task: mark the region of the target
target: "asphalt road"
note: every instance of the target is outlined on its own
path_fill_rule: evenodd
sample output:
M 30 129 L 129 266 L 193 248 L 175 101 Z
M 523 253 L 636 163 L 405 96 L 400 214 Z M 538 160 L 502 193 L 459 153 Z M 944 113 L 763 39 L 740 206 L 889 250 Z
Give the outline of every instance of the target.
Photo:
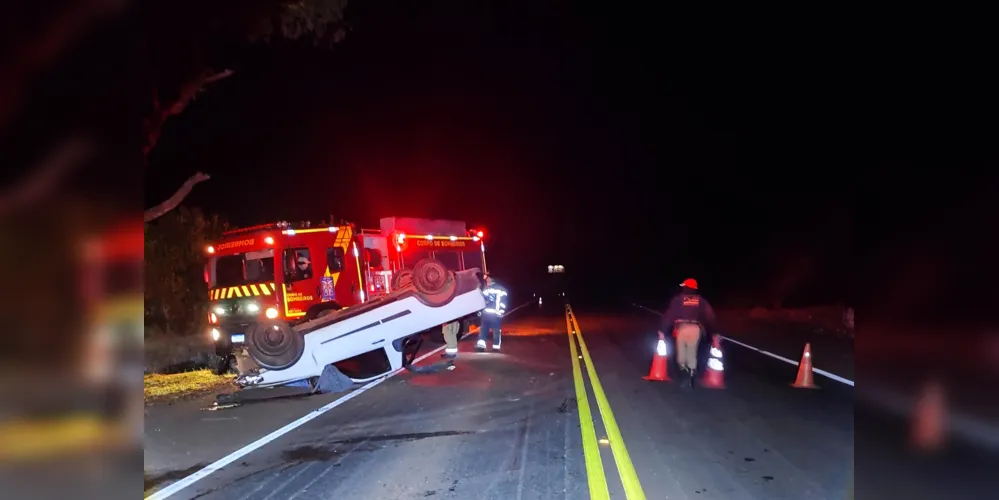
M 463 340 L 455 370 L 431 374 L 399 374 L 273 440 L 176 493 L 172 498 L 242 499 L 343 498 L 387 499 L 434 498 L 513 499 L 590 498 L 604 480 L 610 498 L 625 498 L 626 486 L 650 499 L 846 499 L 854 452 L 853 388 L 818 379 L 821 390 L 790 389 L 796 368 L 734 346 L 726 350 L 726 390 L 686 389 L 675 383 L 644 382 L 652 357 L 656 319 L 642 314 L 603 314 L 583 309 L 576 312 L 591 363 L 603 391 L 597 395 L 586 357 L 579 355 L 580 377 L 575 379 L 565 316 L 560 306 L 547 305 L 546 315 L 519 313 L 506 327 L 502 353 L 473 353 L 474 339 Z M 343 395 L 270 400 L 217 411 L 205 411 L 207 400 L 152 408 L 147 418 L 146 490 L 158 490 Z M 590 413 L 595 436 L 584 439 L 579 412 Z M 588 404 L 578 403 L 577 383 L 581 382 Z

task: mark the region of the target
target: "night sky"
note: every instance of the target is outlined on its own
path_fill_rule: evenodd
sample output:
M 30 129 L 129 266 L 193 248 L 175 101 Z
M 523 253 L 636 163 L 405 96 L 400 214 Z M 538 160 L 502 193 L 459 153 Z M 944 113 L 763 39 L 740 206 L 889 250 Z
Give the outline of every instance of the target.
M 688 275 L 698 279 L 706 296 L 726 305 L 770 305 L 778 295 L 790 306 L 838 302 L 904 308 L 945 301 L 993 303 L 992 288 L 955 300 L 996 269 L 966 263 L 987 261 L 997 247 L 990 235 L 997 223 L 993 156 L 961 143 L 972 126 L 954 114 L 971 100 L 956 92 L 945 107 L 919 101 L 926 89 L 906 84 L 911 60 L 885 49 L 869 50 L 856 59 L 828 29 L 721 21 L 679 12 L 609 11 L 607 3 L 587 9 L 554 2 L 369 2 L 355 9 L 354 31 L 332 52 L 270 48 L 258 50 L 180 116 L 171 120 L 152 156 L 146 182 L 147 207 L 164 199 L 196 170 L 213 175 L 184 202 L 243 226 L 275 220 L 323 220 L 330 214 L 373 228 L 383 216 L 454 218 L 489 229 L 491 271 L 522 298 L 543 286 L 547 264 L 564 264 L 576 296 L 661 301 Z

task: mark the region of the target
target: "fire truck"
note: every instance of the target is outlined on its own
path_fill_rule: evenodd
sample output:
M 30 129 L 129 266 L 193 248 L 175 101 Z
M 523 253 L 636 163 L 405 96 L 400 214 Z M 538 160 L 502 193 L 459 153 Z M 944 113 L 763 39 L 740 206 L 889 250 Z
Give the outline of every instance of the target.
M 292 327 L 324 317 L 342 309 L 359 306 L 412 284 L 414 265 L 422 259 L 432 258 L 454 273 L 471 268 L 485 269 L 484 232 L 480 229 L 465 230 L 465 222 L 391 217 L 380 220 L 380 229 L 358 229 L 353 223 L 314 226 L 307 222 L 294 225 L 284 221 L 225 232 L 222 239 L 207 248 L 209 258 L 203 275 L 209 288 L 210 309 L 208 316 L 212 336 L 221 361 L 216 371 L 220 374 L 232 369 L 241 372 L 236 355 L 245 346 L 247 332 L 261 319 L 286 321 Z M 463 331 L 473 321 L 465 320 Z

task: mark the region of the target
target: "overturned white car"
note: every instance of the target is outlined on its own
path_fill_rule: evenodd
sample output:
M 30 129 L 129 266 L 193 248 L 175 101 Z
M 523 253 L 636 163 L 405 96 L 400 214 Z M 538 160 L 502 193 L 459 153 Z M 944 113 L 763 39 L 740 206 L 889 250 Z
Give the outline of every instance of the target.
M 327 366 L 373 351 L 382 351 L 388 360 L 388 371 L 362 379 L 352 378 L 355 382 L 361 382 L 401 368 L 413 360 L 405 358 L 407 348 L 424 335 L 440 328 L 442 324 L 457 321 L 468 324 L 485 308 L 480 269 L 474 268 L 457 272 L 448 269 L 439 261 L 428 257 L 413 266 L 411 278 L 397 290 L 364 303 L 335 311 L 319 318 L 292 326 L 279 319 L 258 321 L 247 331 L 245 348 L 238 361 L 240 374 L 235 381 L 242 388 L 278 386 L 300 381 L 317 381 Z

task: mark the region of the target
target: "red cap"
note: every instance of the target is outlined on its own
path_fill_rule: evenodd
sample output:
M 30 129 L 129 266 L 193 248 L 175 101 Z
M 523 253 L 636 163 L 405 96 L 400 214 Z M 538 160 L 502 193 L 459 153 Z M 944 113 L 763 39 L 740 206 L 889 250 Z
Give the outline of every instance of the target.
M 696 290 L 697 288 L 698 290 L 698 285 L 696 280 L 692 278 L 688 278 L 681 283 L 680 286 Z

